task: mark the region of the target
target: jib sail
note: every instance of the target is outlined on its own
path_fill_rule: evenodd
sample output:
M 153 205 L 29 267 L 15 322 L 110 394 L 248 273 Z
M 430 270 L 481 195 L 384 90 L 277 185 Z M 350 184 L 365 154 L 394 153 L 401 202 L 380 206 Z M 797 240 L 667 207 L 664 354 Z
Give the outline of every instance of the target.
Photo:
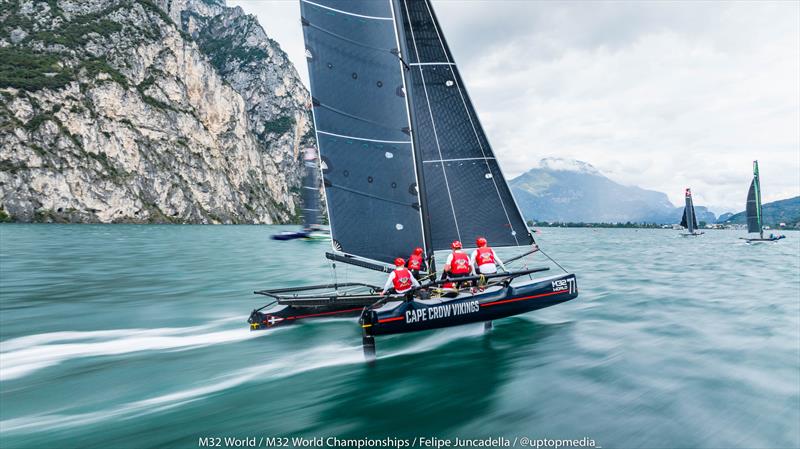
M 452 240 L 459 239 L 470 247 L 477 236 L 485 236 L 493 246 L 515 246 L 532 244 L 533 239 L 517 206 L 479 121 L 429 0 L 395 0 L 395 8 L 400 30 L 402 52 L 408 89 L 412 132 L 418 175 L 420 180 L 426 236 L 430 248 L 435 250 L 448 249 Z
M 753 233 L 762 233 L 762 216 L 761 205 L 760 184 L 758 168 L 758 163 L 754 160 L 753 177 L 748 193 L 746 207 L 746 211 L 748 228 L 748 232 Z
M 685 206 L 681 223 L 681 226 L 685 227 L 690 233 L 694 233 L 698 226 L 695 213 L 691 191 L 688 187 L 685 192 Z
M 403 76 L 404 64 L 400 57 L 393 5 L 389 0 L 301 0 L 301 11 L 311 88 L 315 129 L 321 158 L 324 186 L 334 248 L 345 253 L 387 262 L 423 244 L 421 216 L 413 150 Z

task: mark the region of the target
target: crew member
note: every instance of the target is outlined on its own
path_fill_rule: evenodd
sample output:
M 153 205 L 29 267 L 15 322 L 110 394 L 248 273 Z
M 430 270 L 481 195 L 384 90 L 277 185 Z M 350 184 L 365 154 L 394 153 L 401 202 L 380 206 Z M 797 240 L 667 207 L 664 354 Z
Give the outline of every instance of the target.
M 419 282 L 414 278 L 409 270 L 405 266 L 405 260 L 401 258 L 395 258 L 395 269 L 389 276 L 380 295 L 384 296 L 389 289 L 393 288 L 396 293 L 401 294 L 406 293 L 412 290 L 412 288 L 420 286 Z
M 473 271 L 469 256 L 462 251 L 462 245 L 460 241 L 457 240 L 451 243 L 452 252 L 446 259 L 441 280 L 453 280 L 472 275 Z M 456 288 L 456 286 L 451 283 L 443 284 L 443 288 Z
M 419 247 L 416 247 L 412 255 L 409 256 L 406 266 L 411 272 L 414 278 L 418 280 L 420 279 L 420 271 L 423 270 L 424 261 L 423 254 L 423 249 Z
M 487 240 L 483 237 L 476 238 L 477 249 L 472 252 L 470 259 L 476 274 L 496 274 L 498 264 L 503 271 L 507 271 L 503 263 L 492 248 L 488 247 Z

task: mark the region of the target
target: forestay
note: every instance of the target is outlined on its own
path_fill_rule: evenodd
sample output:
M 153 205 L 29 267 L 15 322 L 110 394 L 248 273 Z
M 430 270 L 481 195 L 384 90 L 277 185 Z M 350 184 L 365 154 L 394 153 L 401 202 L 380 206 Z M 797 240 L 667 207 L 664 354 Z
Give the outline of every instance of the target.
M 436 250 L 447 249 L 453 240 L 459 239 L 469 246 L 477 236 L 485 236 L 493 246 L 518 246 L 532 243 L 533 239 L 516 204 L 476 114 L 432 8 L 428 0 L 396 0 L 397 16 L 401 25 L 401 47 L 405 62 L 414 143 L 420 180 L 429 246 Z
M 316 133 L 322 161 L 323 179 L 334 248 L 346 253 L 387 262 L 423 244 L 421 217 L 408 111 L 405 96 L 402 62 L 400 58 L 392 4 L 389 0 L 301 0 L 301 11 L 310 79 Z

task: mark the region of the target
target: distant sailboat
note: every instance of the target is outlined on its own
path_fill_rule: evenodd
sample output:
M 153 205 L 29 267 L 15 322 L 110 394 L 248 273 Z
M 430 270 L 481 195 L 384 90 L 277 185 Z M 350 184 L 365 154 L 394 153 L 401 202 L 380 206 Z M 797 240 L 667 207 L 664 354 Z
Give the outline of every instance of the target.
M 749 243 L 756 242 L 761 242 L 776 241 L 786 237 L 783 235 L 776 236 L 771 234 L 766 238 L 764 238 L 763 227 L 763 219 L 761 197 L 761 192 L 760 179 L 758 167 L 758 161 L 753 161 L 753 178 L 748 193 L 746 205 L 746 210 L 748 233 L 759 233 L 759 238 L 741 238 Z
M 698 225 L 694 208 L 693 203 L 691 189 L 686 187 L 685 192 L 685 206 L 682 219 L 680 225 L 689 231 L 686 233 L 682 233 L 681 236 L 698 236 L 705 233 L 701 231 L 697 231 Z
M 303 206 L 302 210 L 303 220 L 303 229 L 299 231 L 285 231 L 271 236 L 275 240 L 291 240 L 295 239 L 316 240 L 330 240 L 330 231 L 321 227 L 319 223 L 320 210 L 319 197 L 319 168 L 317 154 L 315 148 L 308 148 L 304 150 L 304 159 L 305 175 L 303 180 L 302 193 L 302 198 Z

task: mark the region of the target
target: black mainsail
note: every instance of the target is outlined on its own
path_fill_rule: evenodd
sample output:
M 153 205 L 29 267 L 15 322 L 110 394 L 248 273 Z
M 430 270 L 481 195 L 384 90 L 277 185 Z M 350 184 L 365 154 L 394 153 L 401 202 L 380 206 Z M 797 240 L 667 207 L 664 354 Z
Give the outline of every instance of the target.
M 403 76 L 404 65 L 399 56 L 398 43 L 392 5 L 389 1 L 301 0 L 301 10 L 311 88 L 315 129 L 323 167 L 323 180 L 334 248 L 345 253 L 385 262 L 407 253 L 412 248 L 423 244 L 420 206 Z
M 746 205 L 746 211 L 748 230 L 749 233 L 759 233 L 761 238 L 763 238 L 762 213 L 761 200 L 761 191 L 758 167 L 758 161 L 753 161 L 753 178 L 748 193 Z
M 692 195 L 690 188 L 686 188 L 685 193 L 685 206 L 682 219 L 680 225 L 688 230 L 689 233 L 694 234 L 696 229 L 698 228 L 695 211 L 693 205 Z
M 428 0 L 300 0 L 317 138 L 323 163 L 323 178 L 335 250 L 378 261 L 390 261 L 421 245 L 429 259 L 435 250 L 448 249 L 452 240 L 462 240 L 468 245 L 477 236 L 485 236 L 495 247 L 533 244 L 533 239 L 518 208 L 482 128 Z

